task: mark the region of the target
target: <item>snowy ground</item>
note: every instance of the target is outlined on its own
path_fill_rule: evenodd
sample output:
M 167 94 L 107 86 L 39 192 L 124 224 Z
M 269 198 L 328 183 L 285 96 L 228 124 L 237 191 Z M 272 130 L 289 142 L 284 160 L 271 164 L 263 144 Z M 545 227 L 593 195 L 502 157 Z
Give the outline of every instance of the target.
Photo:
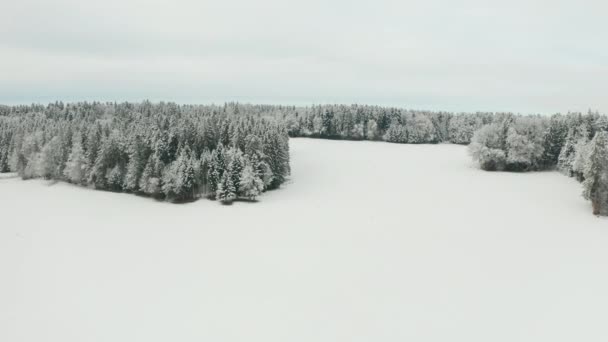
M 259 203 L 237 203 L 229 208 L 207 200 L 179 206 L 124 194 L 94 191 L 63 184 L 21 180 L 4 176 L 0 180 L 0 341 L 129 341 L 304 341 L 308 342 L 337 341 L 608 341 L 608 220 L 593 217 L 577 183 L 556 173 L 507 174 L 482 172 L 473 167 L 464 147 L 450 145 L 422 146 L 295 139 L 291 141 L 293 179 L 280 190 L 265 194 Z

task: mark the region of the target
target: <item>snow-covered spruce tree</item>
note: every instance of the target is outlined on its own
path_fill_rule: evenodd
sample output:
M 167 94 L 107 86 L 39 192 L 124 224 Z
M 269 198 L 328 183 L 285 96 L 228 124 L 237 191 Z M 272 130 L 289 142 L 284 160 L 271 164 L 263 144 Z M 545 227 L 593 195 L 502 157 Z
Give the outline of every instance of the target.
M 230 169 L 230 176 L 232 179 L 232 183 L 235 190 L 235 194 L 239 194 L 240 181 L 241 173 L 243 169 L 244 165 L 244 159 L 243 154 L 240 149 L 234 148 L 230 148 L 227 153 L 227 157 L 229 161 L 228 171 Z
M 184 201 L 194 199 L 196 186 L 195 179 L 194 166 L 192 163 L 191 152 L 187 147 L 181 150 L 176 160 L 171 163 L 164 171 L 163 178 L 162 190 L 166 198 L 172 201 Z
M 208 195 L 210 191 L 209 186 L 209 180 L 208 175 L 210 167 L 212 153 L 208 150 L 204 150 L 201 154 L 199 159 L 197 159 L 192 156 L 192 164 L 194 165 L 195 183 L 197 188 L 195 192 L 203 196 Z
M 63 173 L 66 179 L 70 182 L 76 184 L 82 184 L 85 182 L 86 178 L 87 161 L 81 141 L 80 134 L 75 134 L 73 139 L 72 148 L 65 166 Z
M 13 132 L 12 124 L 7 121 L 0 120 L 0 173 L 6 172 L 10 172 L 9 159 L 10 153 L 13 147 L 12 143 L 13 137 Z
M 161 194 L 161 190 L 162 184 L 161 185 L 162 171 L 164 166 L 156 152 L 149 157 L 141 177 L 139 181 L 139 188 L 141 192 L 145 194 L 153 197 L 157 197 Z
M 235 198 L 236 200 L 236 193 L 234 185 L 232 179 L 231 174 L 231 170 L 227 169 L 223 174 L 220 181 L 217 186 L 216 194 L 215 198 L 220 201 L 224 204 L 228 204 L 232 203 Z
M 543 143 L 543 154 L 541 160 L 542 167 L 546 169 L 555 167 L 558 162 L 560 153 L 564 145 L 567 133 L 567 127 L 562 116 L 560 115 L 554 115 L 551 119 Z
M 123 187 L 126 191 L 135 192 L 139 191 L 139 186 L 140 180 L 148 159 L 151 153 L 151 149 L 142 136 L 136 135 L 128 142 L 128 158 L 129 160 L 127 164 L 125 177 Z
M 207 173 L 208 187 L 210 193 L 214 198 L 216 194 L 222 179 L 223 174 L 226 168 L 225 153 L 224 154 L 223 144 L 219 143 L 218 148 L 211 152 Z
M 126 172 L 126 166 L 128 158 L 121 133 L 117 130 L 113 130 L 108 136 L 104 138 L 97 154 L 97 158 L 90 174 L 90 178 L 89 182 L 94 185 L 95 188 L 116 191 L 120 191 L 124 182 L 124 176 Z
M 580 139 L 575 146 L 575 152 L 571 167 L 571 175 L 575 178 L 580 182 L 584 181 L 584 174 L 585 164 L 587 159 L 590 152 L 590 141 L 585 137 Z
M 274 130 L 264 135 L 265 139 L 263 144 L 264 152 L 264 160 L 270 168 L 272 175 L 272 179 L 267 186 L 267 189 L 274 189 L 279 187 L 283 183 L 290 172 L 289 163 L 289 149 L 288 140 L 285 134 L 281 134 L 281 129 L 278 130 Z
M 589 132 L 587 124 L 579 120 L 574 125 L 570 127 L 562 149 L 558 158 L 558 169 L 568 176 L 580 178 L 580 174 L 575 173 L 574 167 L 574 163 L 577 155 L 581 149 L 589 140 Z
M 595 136 L 589 145 L 587 154 L 585 159 L 584 168 L 583 196 L 592 202 L 593 212 L 594 215 L 608 215 L 608 133 L 604 131 L 600 131 Z

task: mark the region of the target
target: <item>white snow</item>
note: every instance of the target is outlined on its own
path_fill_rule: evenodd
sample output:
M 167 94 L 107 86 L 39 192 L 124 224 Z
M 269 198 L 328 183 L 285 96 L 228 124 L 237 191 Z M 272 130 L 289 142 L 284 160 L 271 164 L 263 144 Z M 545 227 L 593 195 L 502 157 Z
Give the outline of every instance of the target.
M 258 203 L 239 202 L 229 207 L 205 200 L 180 206 L 131 195 L 89 190 L 62 183 L 52 184 L 39 180 L 29 181 L 3 176 L 0 180 L 0 341 L 129 341 L 281 341 L 493 341 L 608 341 L 608 220 L 592 216 L 590 204 L 580 197 L 581 185 L 555 172 L 516 174 L 477 171 L 462 146 L 440 145 L 435 146 L 291 139 L 292 179 L 280 189 L 263 195 Z

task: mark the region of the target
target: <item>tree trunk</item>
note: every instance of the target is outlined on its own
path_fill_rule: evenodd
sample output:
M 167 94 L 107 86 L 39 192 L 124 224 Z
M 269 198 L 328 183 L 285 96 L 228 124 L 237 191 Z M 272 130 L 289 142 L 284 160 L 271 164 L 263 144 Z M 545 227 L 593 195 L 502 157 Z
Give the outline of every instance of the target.
M 593 215 L 600 215 L 600 200 L 595 198 L 593 200 L 592 198 Z

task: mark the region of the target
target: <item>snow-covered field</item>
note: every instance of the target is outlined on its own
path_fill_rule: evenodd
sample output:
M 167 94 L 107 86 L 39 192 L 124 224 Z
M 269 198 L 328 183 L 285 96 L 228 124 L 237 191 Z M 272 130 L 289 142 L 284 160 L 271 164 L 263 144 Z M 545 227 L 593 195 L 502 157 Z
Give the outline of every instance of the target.
M 475 169 L 464 147 L 450 145 L 426 146 L 292 139 L 292 179 L 281 189 L 264 195 L 259 203 L 240 202 L 228 207 L 206 200 L 179 206 L 125 194 L 94 191 L 63 184 L 0 177 L 0 341 L 129 341 L 304 341 L 308 342 L 337 341 L 608 341 L 608 220 L 591 216 L 590 204 L 582 199 L 579 183 L 553 172 L 521 174 L 489 173 Z

